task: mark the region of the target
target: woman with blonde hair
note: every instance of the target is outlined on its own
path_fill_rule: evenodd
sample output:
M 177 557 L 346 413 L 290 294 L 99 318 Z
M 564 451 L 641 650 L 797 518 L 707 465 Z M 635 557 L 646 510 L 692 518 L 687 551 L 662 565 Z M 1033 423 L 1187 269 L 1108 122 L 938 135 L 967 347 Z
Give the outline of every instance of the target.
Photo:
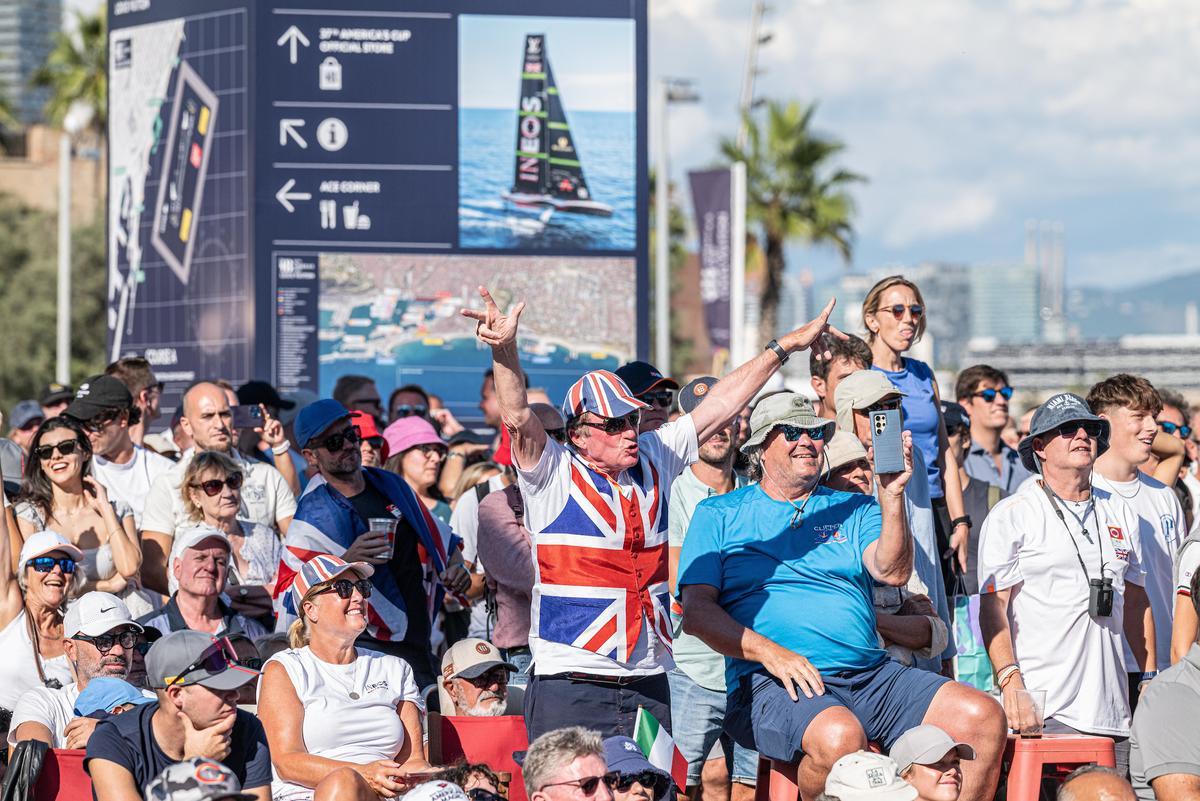
M 421 697 L 410 666 L 398 657 L 357 649 L 354 642 L 367 626 L 373 567 L 365 562 L 348 562 L 322 553 L 304 563 L 289 590 L 299 618 L 289 628 L 289 649 L 274 655 L 265 666 L 259 689 L 258 712 L 268 738 L 274 772 L 272 796 L 275 801 L 339 800 L 372 801 L 395 796 L 426 779 L 432 770 L 424 755 Z
M 901 275 L 887 277 L 876 283 L 867 294 L 862 305 L 862 319 L 873 358 L 872 369 L 882 372 L 902 393 L 901 403 L 905 429 L 911 432 L 915 451 L 919 450 L 925 468 L 930 500 L 933 507 L 939 548 L 943 553 L 943 576 L 948 590 L 952 587 L 954 574 L 965 570 L 970 519 L 966 516 L 956 456 L 948 446 L 948 437 L 941 413 L 939 388 L 932 369 L 925 362 L 903 355 L 926 332 L 927 310 L 918 286 Z

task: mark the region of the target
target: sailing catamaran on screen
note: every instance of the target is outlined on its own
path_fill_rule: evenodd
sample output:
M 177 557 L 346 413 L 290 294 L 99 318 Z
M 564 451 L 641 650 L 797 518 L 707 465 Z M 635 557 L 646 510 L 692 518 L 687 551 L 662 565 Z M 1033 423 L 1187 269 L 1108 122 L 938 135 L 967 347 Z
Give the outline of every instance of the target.
M 557 211 L 604 216 L 612 216 L 612 206 L 592 199 L 584 176 L 581 162 L 573 142 L 565 112 L 547 55 L 544 34 L 527 34 L 525 40 L 518 118 L 514 179 L 512 189 L 501 197 L 520 206 L 545 208 L 547 215 Z

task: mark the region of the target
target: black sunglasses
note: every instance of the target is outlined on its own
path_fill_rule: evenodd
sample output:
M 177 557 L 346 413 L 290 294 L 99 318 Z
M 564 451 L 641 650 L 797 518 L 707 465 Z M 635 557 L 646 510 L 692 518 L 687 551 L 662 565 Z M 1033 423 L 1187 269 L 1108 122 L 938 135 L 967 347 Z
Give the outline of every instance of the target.
M 579 788 L 584 794 L 589 796 L 595 793 L 600 783 L 604 782 L 611 790 L 616 780 L 615 774 L 610 773 L 603 776 L 592 776 L 569 781 L 549 783 L 544 785 L 538 789 L 542 789 L 553 786 L 574 786 Z
M 565 443 L 566 439 L 566 427 L 556 427 L 558 428 L 545 429 L 546 434 L 551 438 L 560 443 Z
M 1193 431 L 1189 425 L 1181 425 L 1171 422 L 1163 421 L 1158 423 L 1159 427 L 1168 435 L 1174 435 L 1178 432 L 1181 438 L 1188 439 Z
M 231 474 L 224 479 L 212 479 L 203 481 L 193 486 L 203 491 L 207 496 L 212 497 L 218 495 L 226 485 L 233 490 L 239 490 L 243 484 L 244 478 L 243 474 L 239 472 Z
M 995 401 L 998 395 L 1002 397 L 1006 400 L 1010 400 L 1014 392 L 1013 388 L 1008 385 L 998 390 L 993 388 L 986 389 L 972 393 L 972 397 L 982 397 L 986 402 L 991 403 Z
M 640 400 L 651 405 L 656 405 L 664 409 L 668 408 L 672 405 L 674 394 L 669 390 L 658 390 L 660 391 L 648 392 L 636 397 Z
M 918 320 L 923 316 L 924 312 L 923 306 L 916 304 L 908 306 L 901 304 L 895 304 L 889 307 L 880 307 L 876 311 L 889 311 L 897 321 L 903 318 L 906 309 L 911 313 L 913 320 Z
M 466 791 L 468 798 L 472 801 L 507 801 L 502 796 L 480 787 L 476 787 Z
M 81 423 L 82 428 L 91 433 L 98 433 L 121 416 L 122 410 L 116 409 L 99 415 Z
M 808 428 L 780 423 L 777 427 L 788 442 L 795 442 L 799 440 L 802 435 L 807 434 L 812 441 L 821 441 L 825 439 L 826 429 L 824 425 L 816 428 Z
M 59 566 L 64 574 L 74 574 L 77 564 L 75 560 L 69 557 L 63 557 L 39 556 L 31 559 L 27 562 L 28 566 L 33 568 L 36 572 L 43 573 L 48 573 L 52 571 L 55 565 Z
M 339 579 L 332 582 L 325 588 L 314 594 L 314 596 L 324 594 L 331 592 L 336 592 L 339 597 L 344 600 L 351 598 L 353 591 L 357 589 L 362 597 L 365 599 L 370 597 L 372 590 L 372 584 L 366 579 L 360 579 L 353 581 L 346 579 Z
M 343 431 L 329 435 L 322 440 L 315 443 L 315 447 L 319 447 L 331 452 L 341 451 L 347 444 L 355 446 L 359 445 L 362 439 L 361 435 L 357 427 L 352 426 Z
M 1096 421 L 1072 421 L 1057 426 L 1054 430 L 1059 437 L 1073 438 L 1079 429 L 1083 429 L 1088 436 L 1093 439 L 1098 439 L 1103 434 L 1104 428 L 1103 423 Z
M 127 629 L 116 634 L 108 633 L 94 637 L 81 634 L 77 634 L 72 639 L 90 643 L 96 647 L 102 654 L 107 654 L 116 644 L 120 644 L 125 651 L 129 651 L 136 647 L 141 636 L 140 632 L 131 629 Z
M 582 425 L 602 430 L 607 434 L 612 435 L 620 434 L 627 428 L 631 428 L 636 432 L 640 425 L 641 412 L 640 409 L 621 417 L 602 418 L 603 422 L 586 421 Z
M 133 646 L 133 650 L 144 657 L 148 652 L 153 644 L 152 642 L 141 639 Z
M 394 420 L 410 416 L 417 416 L 422 417 L 426 416 L 428 410 L 426 406 L 421 404 L 412 405 L 406 404 L 397 405 L 393 410 L 392 419 Z
M 65 440 L 57 443 L 46 445 L 41 445 L 34 449 L 35 454 L 41 461 L 46 461 L 53 458 L 56 450 L 61 456 L 67 456 L 75 453 L 79 446 L 78 440 Z
M 616 772 L 610 774 L 611 780 L 610 786 L 620 792 L 628 792 L 635 782 L 647 788 L 653 788 L 653 797 L 657 799 L 662 797 L 666 792 L 669 786 L 669 780 L 662 774 L 649 770 L 634 774 L 628 774 Z
M 375 450 L 382 450 L 385 441 L 383 436 L 370 436 L 362 439 L 368 446 Z
M 497 666 L 492 668 L 480 675 L 473 678 L 460 677 L 472 684 L 473 686 L 482 688 L 494 683 L 506 683 L 508 676 L 508 669 L 503 666 Z

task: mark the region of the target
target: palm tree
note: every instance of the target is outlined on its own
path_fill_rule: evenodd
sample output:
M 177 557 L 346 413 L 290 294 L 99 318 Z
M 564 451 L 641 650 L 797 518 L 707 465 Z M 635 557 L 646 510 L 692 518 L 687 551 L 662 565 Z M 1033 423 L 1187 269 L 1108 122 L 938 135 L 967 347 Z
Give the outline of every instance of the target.
M 866 180 L 863 176 L 831 165 L 831 161 L 845 148 L 842 142 L 816 134 L 811 127 L 816 105 L 770 101 L 763 126 L 747 114 L 748 135 L 745 148 L 739 148 L 734 139 L 722 139 L 721 150 L 727 160 L 745 162 L 748 216 L 760 226 L 765 246 L 766 266 L 761 295 L 760 346 L 777 335 L 778 308 L 785 265 L 784 245 L 789 238 L 798 238 L 812 245 L 832 245 L 848 265 L 852 254 L 854 201 L 847 190 L 852 184 Z
M 63 32 L 57 34 L 54 48 L 43 65 L 34 74 L 30 82 L 35 86 L 50 88 L 51 94 L 44 110 L 47 120 L 60 127 L 67 112 L 74 101 L 83 100 L 95 110 L 88 131 L 100 138 L 105 135 L 107 122 L 107 36 L 105 11 L 92 15 L 76 12 L 76 31 L 73 35 Z

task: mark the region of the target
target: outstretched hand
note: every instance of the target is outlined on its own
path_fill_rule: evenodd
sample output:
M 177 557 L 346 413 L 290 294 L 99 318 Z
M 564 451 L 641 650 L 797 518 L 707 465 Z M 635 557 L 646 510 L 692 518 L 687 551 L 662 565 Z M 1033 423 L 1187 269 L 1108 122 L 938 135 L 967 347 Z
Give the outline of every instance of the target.
M 481 285 L 478 289 L 485 306 L 482 311 L 473 309 L 461 309 L 460 312 L 463 316 L 476 321 L 476 335 L 480 341 L 493 348 L 501 348 L 512 344 L 516 340 L 519 318 L 525 308 L 525 302 L 521 301 L 506 315 L 502 313 L 488 290 Z
M 811 348 L 819 361 L 833 358 L 829 346 L 830 338 L 849 339 L 848 335 L 829 323 L 829 318 L 836 304 L 836 298 L 831 298 L 818 316 L 799 328 L 780 338 L 779 342 L 789 353 Z

